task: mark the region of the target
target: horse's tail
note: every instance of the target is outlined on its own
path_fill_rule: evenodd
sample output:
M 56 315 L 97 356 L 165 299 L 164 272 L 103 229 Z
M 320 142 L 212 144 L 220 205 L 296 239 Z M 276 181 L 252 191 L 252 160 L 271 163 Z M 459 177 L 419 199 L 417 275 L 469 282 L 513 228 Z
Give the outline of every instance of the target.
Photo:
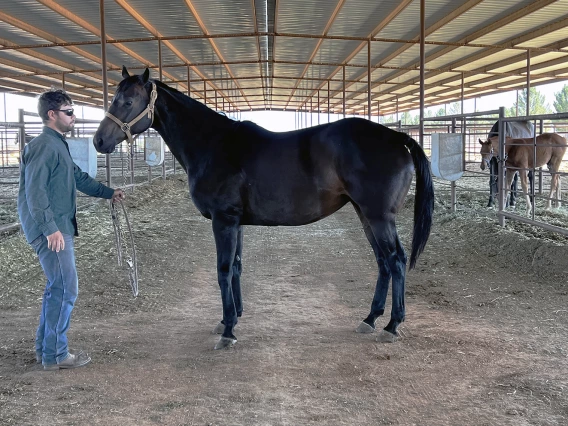
M 414 214 L 414 224 L 412 246 L 409 269 L 413 269 L 419 256 L 425 248 L 430 233 L 434 208 L 434 193 L 433 184 L 429 161 L 420 145 L 413 139 L 408 136 L 405 145 L 409 150 L 412 157 L 416 172 L 416 184 Z

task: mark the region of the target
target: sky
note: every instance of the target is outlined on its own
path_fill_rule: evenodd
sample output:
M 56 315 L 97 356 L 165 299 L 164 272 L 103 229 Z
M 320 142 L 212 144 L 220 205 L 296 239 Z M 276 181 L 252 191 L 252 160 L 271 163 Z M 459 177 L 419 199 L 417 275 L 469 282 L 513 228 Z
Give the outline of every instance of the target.
M 272 131 L 279 132 L 293 130 L 296 128 L 297 115 L 293 112 L 265 111 L 256 111 L 252 112 L 241 112 L 240 120 L 250 120 Z M 18 109 L 22 108 L 26 111 L 37 112 L 37 102 L 36 98 L 4 93 L 0 95 L 0 121 L 14 122 L 18 120 Z M 501 106 L 510 107 L 516 100 L 516 91 L 476 98 L 475 104 L 477 111 L 485 111 L 494 110 Z M 540 93 L 545 95 L 546 101 L 552 109 L 555 98 L 555 93 L 560 91 L 564 85 L 568 83 L 568 81 L 536 86 Z M 76 114 L 78 118 L 101 120 L 104 116 L 102 109 L 76 106 Z M 464 112 L 474 112 L 474 99 L 464 101 Z M 327 113 L 320 115 L 320 123 L 327 123 Z M 311 125 L 317 125 L 317 115 L 313 114 Z M 331 122 L 343 117 L 342 116 L 331 114 Z M 307 125 L 310 126 L 310 118 L 308 117 Z M 418 111 L 411 111 L 412 114 L 418 114 Z M 438 106 L 433 109 L 437 110 L 442 106 Z M 377 121 L 375 116 L 372 121 Z

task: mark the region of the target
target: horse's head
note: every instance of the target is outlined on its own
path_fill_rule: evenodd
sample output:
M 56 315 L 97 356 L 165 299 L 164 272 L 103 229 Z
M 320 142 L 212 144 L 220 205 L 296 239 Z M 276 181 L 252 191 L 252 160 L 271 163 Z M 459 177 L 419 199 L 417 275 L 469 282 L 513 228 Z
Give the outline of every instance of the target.
M 486 142 L 483 141 L 479 138 L 479 142 L 481 145 L 480 153 L 482 158 L 480 166 L 481 170 L 485 170 L 485 166 L 490 167 L 490 162 L 492 158 L 495 154 L 494 147 L 493 138 L 489 138 Z
M 149 72 L 147 68 L 142 75 L 130 76 L 127 70 L 123 65 L 122 73 L 123 79 L 119 84 L 112 102 L 106 116 L 101 122 L 94 136 L 93 142 L 97 151 L 103 153 L 111 153 L 119 143 L 128 138 L 131 143 L 132 135 L 142 133 L 152 125 L 154 102 L 156 96 L 155 83 L 149 80 Z

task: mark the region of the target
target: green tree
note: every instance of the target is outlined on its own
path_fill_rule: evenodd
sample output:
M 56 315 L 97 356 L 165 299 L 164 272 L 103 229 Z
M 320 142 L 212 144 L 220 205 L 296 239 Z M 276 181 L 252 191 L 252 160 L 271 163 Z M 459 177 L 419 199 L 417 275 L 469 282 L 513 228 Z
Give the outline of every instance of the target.
M 553 103 L 553 105 L 557 113 L 566 112 L 568 112 L 568 85 L 564 85 L 560 92 L 555 93 L 555 100 Z
M 419 115 L 413 115 L 409 113 L 411 112 L 405 111 L 401 116 L 401 121 L 403 125 L 414 125 L 419 124 Z
M 536 115 L 552 113 L 552 110 L 546 102 L 545 96 L 536 89 L 536 87 L 530 87 L 530 100 L 529 115 Z M 526 88 L 518 92 L 518 102 L 514 102 L 512 107 L 506 110 L 506 116 L 522 116 L 526 114 L 527 94 Z
M 461 102 L 455 102 L 448 104 L 446 109 L 447 113 L 446 115 L 454 115 L 461 114 Z

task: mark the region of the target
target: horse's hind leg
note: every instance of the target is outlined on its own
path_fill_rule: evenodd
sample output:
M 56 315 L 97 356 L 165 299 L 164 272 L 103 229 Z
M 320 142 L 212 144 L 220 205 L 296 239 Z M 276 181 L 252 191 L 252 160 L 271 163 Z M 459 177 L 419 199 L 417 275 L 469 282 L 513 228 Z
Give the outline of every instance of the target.
M 395 341 L 398 336 L 397 329 L 400 324 L 405 320 L 405 279 L 407 259 L 405 252 L 397 234 L 396 237 L 396 253 L 391 253 L 389 258 L 390 268 L 392 272 L 392 300 L 391 319 L 387 325 L 377 338 L 377 341 L 390 343 Z
M 407 258 L 396 231 L 394 216 L 390 218 L 368 219 L 372 231 L 381 253 L 381 257 L 389 269 L 392 279 L 392 298 L 391 319 L 385 328 L 381 332 L 377 338 L 377 341 L 386 342 L 394 342 L 398 336 L 397 331 L 398 326 L 405 320 L 405 278 Z
M 219 214 L 213 216 L 213 230 L 217 252 L 217 266 L 218 280 L 221 291 L 223 310 L 223 317 L 224 329 L 219 342 L 215 345 L 215 349 L 220 349 L 231 346 L 238 341 L 232 331 L 237 322 L 237 310 L 233 290 L 232 280 L 233 272 L 233 265 L 235 258 L 239 231 L 238 218 L 234 218 Z
M 371 333 L 375 331 L 375 322 L 378 317 L 384 314 L 385 307 L 389 284 L 391 277 L 390 269 L 382 257 L 382 253 L 376 241 L 370 226 L 366 218 L 361 213 L 359 207 L 353 204 L 363 226 L 364 231 L 367 238 L 372 247 L 378 265 L 379 273 L 378 279 L 376 285 L 370 313 L 360 324 L 356 330 L 359 333 Z
M 233 269 L 232 284 L 233 294 L 237 316 L 241 318 L 243 310 L 241 290 L 241 283 L 240 279 L 242 272 L 242 260 L 243 238 L 243 226 L 241 225 L 238 230 L 237 240 L 237 244 L 235 257 L 233 263 Z
M 233 261 L 231 287 L 232 285 L 233 298 L 236 310 L 237 317 L 241 317 L 243 310 L 240 279 L 242 271 L 242 257 L 243 235 L 243 227 L 239 225 L 237 237 L 237 244 L 235 252 L 235 256 Z M 213 334 L 222 334 L 225 328 L 224 320 L 221 320 L 213 330 Z
M 560 177 L 557 171 L 560 169 L 554 163 L 553 165 L 551 160 L 547 165 L 550 173 L 551 173 L 551 179 L 550 192 L 547 201 L 546 206 L 546 210 L 551 210 L 551 205 L 552 199 L 555 195 L 554 193 L 558 185 Z M 561 203 L 558 203 L 559 208 Z

